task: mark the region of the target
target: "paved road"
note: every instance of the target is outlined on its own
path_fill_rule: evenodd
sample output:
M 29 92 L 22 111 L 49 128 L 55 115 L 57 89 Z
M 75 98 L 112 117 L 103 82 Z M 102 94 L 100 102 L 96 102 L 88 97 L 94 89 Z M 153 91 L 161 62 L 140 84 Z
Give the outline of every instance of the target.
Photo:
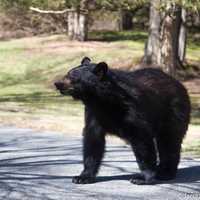
M 24 129 L 6 128 L 0 127 L 0 133 L 1 137 L 0 144 L 0 200 L 52 200 L 50 199 L 60 200 L 130 200 L 200 200 L 200 160 L 186 159 L 182 160 L 177 179 L 171 182 L 150 186 L 139 186 L 133 185 L 128 181 L 132 173 L 136 173 L 138 169 L 135 160 L 129 148 L 119 144 L 112 144 L 107 145 L 107 152 L 98 178 L 96 184 L 86 185 L 78 185 L 70 183 L 72 176 L 76 175 L 82 170 L 81 157 L 81 142 L 80 138 L 71 138 L 58 133 L 40 133 Z

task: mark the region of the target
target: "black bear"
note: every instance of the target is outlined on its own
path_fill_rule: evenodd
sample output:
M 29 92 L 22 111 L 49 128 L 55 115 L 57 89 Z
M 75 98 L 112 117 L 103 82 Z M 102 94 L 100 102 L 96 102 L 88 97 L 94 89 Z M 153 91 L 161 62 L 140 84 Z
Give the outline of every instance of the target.
M 131 146 L 142 174 L 133 175 L 131 182 L 135 184 L 149 184 L 156 183 L 156 180 L 169 180 L 175 178 L 179 161 L 182 141 L 187 130 L 190 118 L 190 101 L 186 90 L 180 82 L 158 69 L 152 68 L 146 68 L 128 72 L 109 68 L 105 62 L 101 62 L 97 64 L 91 62 L 89 58 L 85 57 L 79 66 L 71 69 L 63 79 L 55 83 L 56 88 L 64 95 L 70 95 L 75 99 L 81 100 L 85 106 L 85 126 L 83 132 L 83 151 L 84 169 L 80 175 L 73 178 L 73 183 L 84 184 L 94 182 L 103 157 L 105 144 L 105 135 L 108 133 L 118 136 L 128 142 Z

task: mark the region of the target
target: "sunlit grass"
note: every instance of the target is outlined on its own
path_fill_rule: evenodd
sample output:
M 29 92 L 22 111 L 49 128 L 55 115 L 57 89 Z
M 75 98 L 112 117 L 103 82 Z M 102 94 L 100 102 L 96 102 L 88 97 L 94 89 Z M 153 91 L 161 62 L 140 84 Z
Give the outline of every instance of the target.
M 184 155 L 191 156 L 189 157 L 193 156 L 198 157 L 200 156 L 200 139 L 196 141 L 191 142 L 193 143 L 188 144 L 188 143 L 184 145 L 183 146 L 183 151 Z
M 192 124 L 200 125 L 200 94 L 198 95 L 191 95 L 190 97 L 192 105 L 191 121 Z
M 100 61 L 103 60 L 109 63 L 126 60 L 126 58 L 137 61 L 138 58 L 142 56 L 144 44 L 138 41 L 118 41 L 110 43 L 100 43 L 100 47 L 98 47 L 98 43 L 91 42 L 83 44 L 77 43 L 70 47 L 66 37 L 57 35 L 59 36 L 41 37 L 36 37 L 0 42 L 0 95 L 10 94 L 26 93 L 37 90 L 45 92 L 45 91 L 49 92 L 49 88 L 55 77 L 66 73 L 68 69 L 79 64 L 82 57 L 88 55 L 96 61 Z M 79 47 L 79 44 L 84 47 Z

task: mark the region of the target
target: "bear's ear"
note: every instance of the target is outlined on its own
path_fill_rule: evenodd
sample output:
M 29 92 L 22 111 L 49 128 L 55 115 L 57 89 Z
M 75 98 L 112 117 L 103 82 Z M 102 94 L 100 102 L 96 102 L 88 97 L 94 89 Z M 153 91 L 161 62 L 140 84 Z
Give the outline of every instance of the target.
M 81 65 L 89 65 L 91 61 L 91 59 L 87 57 L 84 57 L 81 62 Z
M 101 80 L 105 74 L 106 74 L 108 69 L 108 65 L 104 62 L 101 62 L 99 63 L 95 66 L 94 71 L 93 71 L 95 75 L 97 75 Z

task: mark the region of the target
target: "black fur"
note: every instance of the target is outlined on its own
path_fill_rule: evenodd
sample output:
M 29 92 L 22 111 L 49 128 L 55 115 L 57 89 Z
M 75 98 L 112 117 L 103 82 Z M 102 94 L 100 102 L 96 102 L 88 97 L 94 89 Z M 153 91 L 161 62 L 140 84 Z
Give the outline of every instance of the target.
M 84 58 L 81 65 L 69 71 L 62 81 L 55 83 L 56 86 L 62 94 L 70 94 L 76 99 L 82 100 L 85 106 L 85 126 L 83 132 L 84 136 L 83 145 L 84 169 L 80 176 L 74 177 L 72 182 L 85 184 L 94 182 L 103 157 L 105 144 L 105 136 L 108 132 L 127 141 L 131 146 L 135 154 L 141 173 L 142 174 L 132 177 L 131 182 L 135 184 L 149 184 L 154 183 L 156 179 L 163 180 L 173 179 L 176 174 L 179 161 L 182 141 L 187 130 L 190 118 L 190 101 L 186 90 L 180 82 L 158 69 L 149 68 L 137 70 L 133 72 L 127 72 L 108 68 L 107 64 L 103 62 L 98 64 L 90 63 L 90 58 Z

